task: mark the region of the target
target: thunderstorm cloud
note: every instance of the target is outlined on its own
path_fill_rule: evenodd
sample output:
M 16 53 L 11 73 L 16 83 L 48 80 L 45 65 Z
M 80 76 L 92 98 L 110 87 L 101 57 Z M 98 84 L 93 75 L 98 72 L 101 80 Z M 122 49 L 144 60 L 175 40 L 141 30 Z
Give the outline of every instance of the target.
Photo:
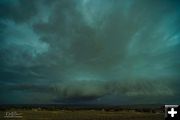
M 0 86 L 0 104 L 19 103 L 62 103 L 117 104 L 126 104 L 171 103 L 179 103 L 180 95 L 180 36 L 180 2 L 177 0 L 29 0 L 0 0 Z

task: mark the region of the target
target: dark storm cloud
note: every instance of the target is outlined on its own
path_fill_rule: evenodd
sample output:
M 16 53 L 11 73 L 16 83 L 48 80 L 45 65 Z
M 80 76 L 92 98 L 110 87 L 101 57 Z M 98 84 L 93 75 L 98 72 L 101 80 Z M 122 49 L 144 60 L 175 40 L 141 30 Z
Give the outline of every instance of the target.
M 1 0 L 0 5 L 0 13 L 1 19 L 6 20 L 13 20 L 18 23 L 26 22 L 30 22 L 30 21 L 34 16 L 38 14 L 39 10 L 38 12 L 40 6 L 42 6 L 39 4 L 47 4 L 51 5 L 51 4 L 50 0 L 32 0 L 28 2 L 26 1 L 28 0 Z
M 55 102 L 64 102 L 93 101 L 100 100 L 111 103 L 108 97 L 113 98 L 112 96 L 122 96 L 115 99 L 127 100 L 130 104 L 135 99 L 141 99 L 140 102 L 156 102 L 154 103 L 176 101 L 179 94 L 179 88 L 180 58 L 179 54 L 180 48 L 180 26 L 178 22 L 180 20 L 179 5 L 179 1 L 173 0 L 154 0 L 150 1 L 146 0 L 98 0 L 96 1 L 90 0 L 33 0 L 30 2 L 23 0 L 4 0 L 0 2 L 0 43 L 0 82 L 3 87 L 3 91 L 1 96 L 5 99 L 2 103 L 12 95 L 27 95 L 31 94 L 42 103 Z M 30 103 L 35 102 L 31 98 L 29 101 L 27 96 L 13 102 L 26 100 Z M 170 95 L 171 99 L 162 100 Z M 9 94 L 5 95 L 6 88 Z M 148 99 L 142 99 L 143 97 Z
M 5 19 L 5 20 L 9 19 L 13 19 L 15 21 L 19 23 L 22 22 L 24 22 L 32 18 L 32 16 L 33 16 L 37 13 L 36 2 L 35 0 L 30 1 L 32 2 L 28 2 L 25 0 L 2 0 L 0 3 L 0 13 L 1 19 Z

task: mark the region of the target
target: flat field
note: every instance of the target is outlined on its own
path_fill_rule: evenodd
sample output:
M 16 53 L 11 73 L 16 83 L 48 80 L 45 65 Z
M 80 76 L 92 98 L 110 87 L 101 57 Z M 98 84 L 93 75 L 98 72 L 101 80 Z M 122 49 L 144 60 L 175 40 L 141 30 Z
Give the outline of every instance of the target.
M 0 120 L 163 120 L 164 118 L 164 114 L 162 113 L 140 112 L 132 111 L 112 111 L 94 110 L 58 110 L 54 111 L 42 110 L 18 110 L 14 111 L 8 110 L 10 111 L 0 111 Z M 5 117 L 6 115 L 10 116 L 11 117 Z M 21 116 L 22 117 L 17 117 L 18 115 Z M 13 113 L 12 117 L 11 114 L 11 113 Z M 17 115 L 15 115 L 16 113 Z

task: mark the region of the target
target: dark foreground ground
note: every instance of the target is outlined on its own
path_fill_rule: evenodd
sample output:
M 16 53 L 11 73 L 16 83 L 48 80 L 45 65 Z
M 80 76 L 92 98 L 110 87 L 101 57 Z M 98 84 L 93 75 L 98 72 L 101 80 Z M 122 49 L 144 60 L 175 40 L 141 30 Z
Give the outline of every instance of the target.
M 163 120 L 164 118 L 164 114 L 160 112 L 145 112 L 141 111 L 141 112 L 131 110 L 131 111 L 127 110 L 119 111 L 113 111 L 95 110 L 49 110 L 39 110 L 35 109 L 33 110 L 12 110 L 0 111 L 0 120 Z

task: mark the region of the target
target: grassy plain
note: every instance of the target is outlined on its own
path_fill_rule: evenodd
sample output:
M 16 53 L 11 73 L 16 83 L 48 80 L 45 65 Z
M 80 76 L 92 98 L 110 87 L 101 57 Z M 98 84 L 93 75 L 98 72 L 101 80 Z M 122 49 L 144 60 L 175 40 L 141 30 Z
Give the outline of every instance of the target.
M 94 110 L 50 110 L 52 111 L 46 110 L 13 110 L 12 112 L 14 112 L 14 111 L 22 116 L 22 118 L 7 118 L 3 117 L 5 116 L 7 112 L 11 113 L 11 111 L 10 109 L 9 111 L 0 111 L 0 120 L 163 120 L 164 118 L 164 114 L 162 113 L 143 112 L 131 111 L 125 111 L 127 110 L 121 111 L 112 111 Z

